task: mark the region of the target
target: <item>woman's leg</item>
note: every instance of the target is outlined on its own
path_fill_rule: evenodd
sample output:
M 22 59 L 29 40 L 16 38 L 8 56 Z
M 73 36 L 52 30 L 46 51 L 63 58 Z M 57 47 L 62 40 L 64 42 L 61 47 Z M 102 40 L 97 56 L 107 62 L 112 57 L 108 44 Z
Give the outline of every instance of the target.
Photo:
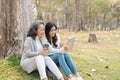
M 68 78 L 73 78 L 72 73 L 71 75 L 71 71 L 66 63 L 65 58 L 64 60 L 64 55 L 62 53 L 58 53 L 54 54 L 50 55 L 50 56 L 57 65 L 59 63 L 60 66 L 63 70 L 66 76 L 67 74 Z
M 67 65 L 68 65 L 72 73 L 75 74 L 77 71 L 75 64 L 73 62 L 70 57 L 67 53 L 65 53 L 63 54 Z
M 77 71 L 77 70 L 74 63 L 73 62 L 70 57 L 69 54 L 65 53 L 64 52 L 64 57 L 66 61 L 66 62 L 68 65 L 73 74 L 75 75 L 77 80 L 82 80 L 82 78 Z
M 36 57 L 35 61 L 37 65 L 37 68 L 41 78 L 41 80 L 48 80 L 47 77 L 46 72 L 46 68 L 44 58 L 42 55 L 40 55 Z
M 27 59 L 22 62 L 21 61 L 21 66 L 23 69 L 24 70 L 28 73 L 30 73 L 35 70 L 38 69 L 38 71 L 40 75 L 41 80 L 48 80 L 46 74 L 45 67 L 44 69 L 45 64 L 44 59 L 42 55 L 38 55 L 40 56 L 29 58 Z
M 53 61 L 49 56 L 45 56 L 45 58 L 44 56 L 46 65 L 50 70 L 50 71 L 54 73 L 55 76 L 56 74 L 56 77 L 60 80 L 64 80 L 62 73 L 61 73 L 56 65 Z
M 36 65 L 35 60 L 36 57 L 34 57 L 26 59 L 20 63 L 21 66 L 23 70 L 27 72 L 28 74 L 37 69 Z

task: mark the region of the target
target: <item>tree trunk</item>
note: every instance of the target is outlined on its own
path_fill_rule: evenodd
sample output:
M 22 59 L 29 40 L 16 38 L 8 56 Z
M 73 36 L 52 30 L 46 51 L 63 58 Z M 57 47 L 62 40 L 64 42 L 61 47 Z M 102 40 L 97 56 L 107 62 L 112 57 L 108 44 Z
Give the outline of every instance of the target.
M 22 48 L 20 47 L 23 47 L 24 42 L 27 32 L 27 31 L 29 27 L 32 22 L 32 15 L 31 17 L 32 10 L 30 6 L 30 4 L 31 0 L 11 0 L 13 1 L 9 0 L 0 0 L 0 25 L 1 23 L 0 30 L 0 57 L 5 57 L 10 54 L 16 54 L 20 53 L 21 50 L 22 52 Z
M 20 31 L 19 29 L 20 34 L 20 38 L 19 36 L 21 43 L 20 45 L 21 47 L 20 53 L 21 52 L 23 51 L 23 47 L 26 36 L 27 38 L 27 33 L 29 28 L 33 21 L 32 7 L 32 5 L 31 0 L 19 0 L 19 10 L 20 8 L 19 13 L 19 17 L 20 15 L 19 19 L 19 23 Z
M 120 17 L 118 17 L 117 20 L 117 27 L 120 27 Z
M 75 0 L 76 8 L 76 19 L 78 30 L 78 31 L 82 30 L 80 31 L 85 30 L 84 25 L 84 19 L 82 7 L 82 1 L 84 0 Z
M 1 8 L 0 12 L 1 10 L 0 15 L 0 20 L 1 24 L 0 29 L 1 27 L 0 32 L 1 32 L 0 34 L 1 38 L 0 43 L 0 50 L 1 48 L 0 52 L 1 56 L 5 56 L 4 57 L 8 55 L 10 53 L 16 53 L 16 46 L 18 43 L 18 41 L 16 39 L 17 35 L 18 37 L 17 32 L 17 0 L 11 0 L 13 1 L 7 0 L 1 0 L 0 3 L 1 3 L 0 8 Z
M 89 32 L 89 37 L 88 42 L 98 42 L 96 36 L 96 34 L 92 32 L 90 34 Z

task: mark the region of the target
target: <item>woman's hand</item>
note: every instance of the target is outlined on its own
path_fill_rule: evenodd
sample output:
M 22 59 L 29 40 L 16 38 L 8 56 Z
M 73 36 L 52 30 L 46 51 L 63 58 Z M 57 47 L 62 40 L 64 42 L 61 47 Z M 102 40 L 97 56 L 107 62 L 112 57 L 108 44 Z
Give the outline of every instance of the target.
M 42 55 L 44 55 L 48 53 L 48 50 L 43 48 L 39 54 Z
M 64 44 L 63 47 L 66 52 L 69 48 L 68 44 Z
M 60 47 L 63 47 L 64 43 L 62 42 L 60 42 Z

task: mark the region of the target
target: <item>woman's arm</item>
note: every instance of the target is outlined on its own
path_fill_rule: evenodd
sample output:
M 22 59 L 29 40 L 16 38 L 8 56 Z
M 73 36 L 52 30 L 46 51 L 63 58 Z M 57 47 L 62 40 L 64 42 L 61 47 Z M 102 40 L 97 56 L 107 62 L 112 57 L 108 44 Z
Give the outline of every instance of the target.
M 24 46 L 24 54 L 29 57 L 31 57 L 39 55 L 39 52 L 41 51 L 35 52 L 32 48 L 33 45 L 32 44 L 32 38 L 30 39 L 31 38 L 27 38 L 25 41 Z
M 57 47 L 57 48 L 61 48 L 63 46 L 63 42 L 61 42 L 61 39 L 59 35 L 57 34 L 56 33 L 57 39 L 57 43 L 56 41 Z
M 48 52 L 53 53 L 64 53 L 65 51 L 63 47 L 59 48 L 60 49 L 55 48 L 54 49 L 48 41 L 47 40 L 45 36 L 43 39 L 42 37 L 42 43 L 44 44 L 48 44 L 49 45 Z

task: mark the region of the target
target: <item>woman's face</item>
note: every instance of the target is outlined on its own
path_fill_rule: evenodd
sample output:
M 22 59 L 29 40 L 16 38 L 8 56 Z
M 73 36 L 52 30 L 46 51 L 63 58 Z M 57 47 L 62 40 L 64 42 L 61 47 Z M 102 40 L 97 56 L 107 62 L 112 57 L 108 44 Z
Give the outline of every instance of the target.
M 53 26 L 50 31 L 49 33 L 50 37 L 54 37 L 56 33 L 56 28 Z
M 39 24 L 37 31 L 37 35 L 38 37 L 42 37 L 45 33 L 44 25 L 43 24 Z

